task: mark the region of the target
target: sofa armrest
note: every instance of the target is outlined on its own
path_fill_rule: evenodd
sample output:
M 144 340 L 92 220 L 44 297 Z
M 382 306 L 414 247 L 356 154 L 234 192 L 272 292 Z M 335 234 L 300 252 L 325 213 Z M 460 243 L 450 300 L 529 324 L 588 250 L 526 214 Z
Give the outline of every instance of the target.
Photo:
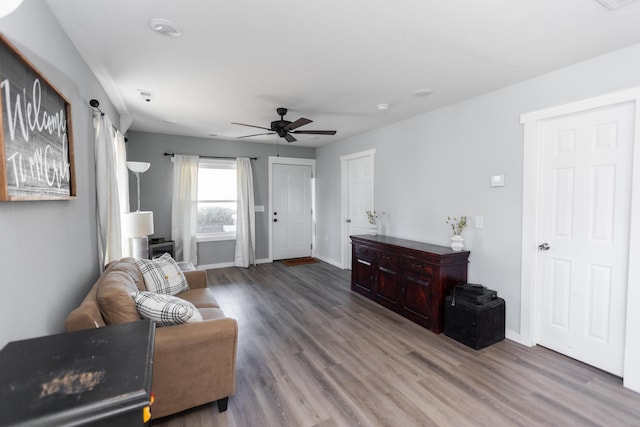
M 154 355 L 152 389 L 155 396 L 155 402 L 152 408 L 153 419 L 230 396 L 235 393 L 235 366 L 236 360 L 238 328 L 236 320 L 231 318 L 224 318 L 167 327 L 157 328 Z
M 207 275 L 205 270 L 194 270 L 190 271 L 184 271 L 184 275 L 191 289 L 204 288 L 207 286 Z

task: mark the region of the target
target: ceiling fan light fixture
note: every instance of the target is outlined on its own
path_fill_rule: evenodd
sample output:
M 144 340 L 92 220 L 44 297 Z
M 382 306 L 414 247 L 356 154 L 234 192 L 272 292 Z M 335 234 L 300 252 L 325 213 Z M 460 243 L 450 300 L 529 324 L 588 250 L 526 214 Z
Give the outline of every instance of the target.
M 163 18 L 151 18 L 148 22 L 150 27 L 153 31 L 165 36 L 175 38 L 179 37 L 183 35 L 183 31 L 178 24 L 170 20 Z
M 381 103 L 377 105 L 378 112 L 379 111 L 383 112 L 389 109 L 389 104 L 385 103 Z

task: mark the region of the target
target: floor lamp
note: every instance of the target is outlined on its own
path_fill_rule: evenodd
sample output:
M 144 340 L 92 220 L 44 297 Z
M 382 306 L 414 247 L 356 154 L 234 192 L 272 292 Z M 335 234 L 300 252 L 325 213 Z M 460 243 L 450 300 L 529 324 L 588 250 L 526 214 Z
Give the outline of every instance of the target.
M 154 233 L 153 215 L 153 211 L 140 211 L 140 174 L 145 172 L 150 168 L 150 163 L 142 162 L 127 162 L 127 167 L 136 175 L 137 183 L 137 210 L 134 212 L 125 213 L 123 217 L 122 229 L 123 235 L 130 238 L 130 245 L 131 255 L 137 259 L 148 259 L 149 255 L 148 248 L 148 236 Z

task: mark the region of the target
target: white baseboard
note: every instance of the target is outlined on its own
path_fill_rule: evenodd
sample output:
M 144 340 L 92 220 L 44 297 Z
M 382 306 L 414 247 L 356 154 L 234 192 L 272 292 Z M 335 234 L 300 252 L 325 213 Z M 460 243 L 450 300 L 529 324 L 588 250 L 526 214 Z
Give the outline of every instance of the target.
M 234 262 L 224 262 L 226 263 L 207 264 L 199 265 L 198 264 L 196 268 L 200 270 L 217 269 L 221 268 L 234 267 Z M 273 262 L 269 259 L 256 259 L 256 264 L 268 263 Z
M 522 341 L 521 335 L 518 333 L 510 329 L 505 329 L 505 338 L 523 345 L 527 345 Z
M 226 263 L 207 264 L 199 265 L 198 264 L 196 268 L 200 270 L 217 269 L 222 268 L 231 267 L 235 266 L 233 262 L 224 262 Z
M 338 268 L 342 269 L 342 267 L 340 263 L 332 259 L 326 257 L 320 256 L 316 254 L 315 257 L 316 258 L 324 262 L 334 266 Z

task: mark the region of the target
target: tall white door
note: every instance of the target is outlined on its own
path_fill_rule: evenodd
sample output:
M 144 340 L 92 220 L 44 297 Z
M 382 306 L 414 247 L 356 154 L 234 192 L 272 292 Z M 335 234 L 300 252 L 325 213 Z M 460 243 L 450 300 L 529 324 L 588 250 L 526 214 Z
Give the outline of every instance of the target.
M 312 235 L 311 175 L 312 167 L 307 165 L 274 164 L 272 173 L 273 215 L 273 260 L 306 257 L 311 256 Z
M 623 374 L 630 216 L 634 115 L 634 107 L 629 103 L 553 119 L 542 124 L 541 191 L 540 199 L 539 238 L 537 340 L 539 344 L 619 376 Z
M 344 267 L 350 269 L 351 267 L 351 243 L 349 235 L 368 234 L 371 228 L 366 215 L 366 210 L 374 210 L 374 161 L 373 152 L 367 152 L 348 156 L 342 158 L 343 188 L 344 193 L 343 198 L 344 227 L 343 250 Z

